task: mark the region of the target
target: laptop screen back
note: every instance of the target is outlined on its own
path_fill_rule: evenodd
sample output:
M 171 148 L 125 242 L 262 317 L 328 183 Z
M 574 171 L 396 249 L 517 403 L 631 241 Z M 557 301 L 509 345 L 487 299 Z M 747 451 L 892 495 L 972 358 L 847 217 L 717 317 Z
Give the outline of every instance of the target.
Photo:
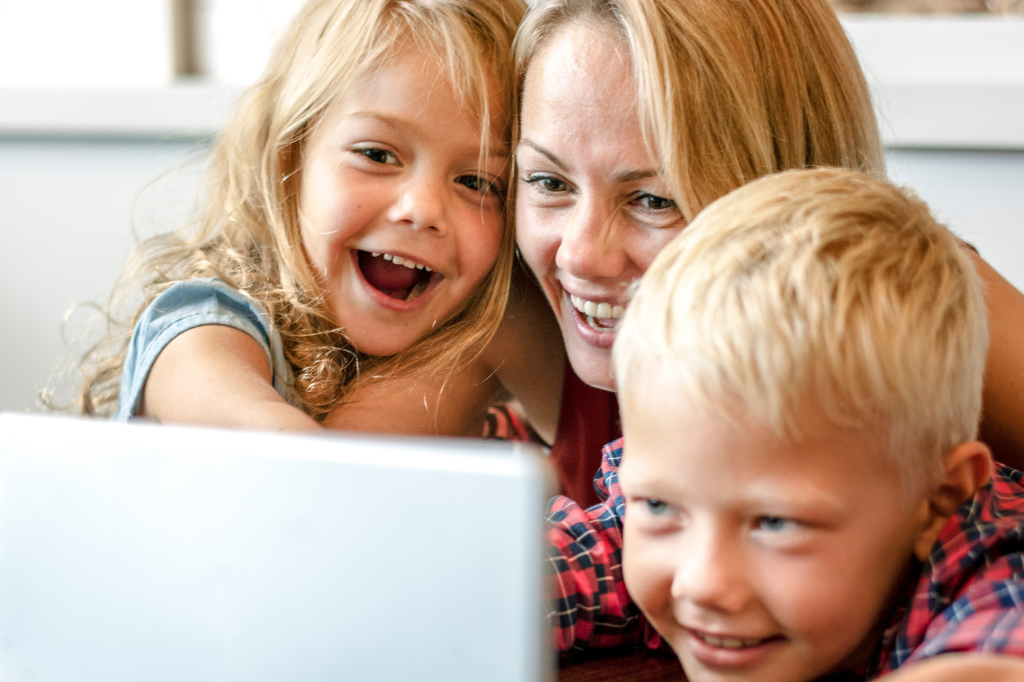
M 22 415 L 1 415 L 0 420 L 0 680 L 130 682 L 168 680 L 414 680 L 521 681 L 546 679 L 551 665 L 542 621 L 541 524 L 547 479 L 543 463 L 526 447 L 482 441 L 305 436 L 114 423 Z

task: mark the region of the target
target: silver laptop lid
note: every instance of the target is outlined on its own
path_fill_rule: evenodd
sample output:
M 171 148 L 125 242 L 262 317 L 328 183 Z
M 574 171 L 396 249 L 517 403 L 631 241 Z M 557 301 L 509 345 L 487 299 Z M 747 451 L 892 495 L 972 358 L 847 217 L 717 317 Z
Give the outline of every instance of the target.
M 548 481 L 543 462 L 527 447 L 487 441 L 284 435 L 0 414 L 0 681 L 122 682 L 232 680 L 446 680 L 530 682 L 550 676 L 551 659 L 542 619 L 541 522 Z

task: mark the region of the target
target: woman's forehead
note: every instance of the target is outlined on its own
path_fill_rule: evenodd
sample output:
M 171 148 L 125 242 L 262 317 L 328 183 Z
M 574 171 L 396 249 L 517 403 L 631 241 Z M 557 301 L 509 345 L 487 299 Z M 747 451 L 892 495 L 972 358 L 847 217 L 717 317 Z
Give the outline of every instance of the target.
M 620 40 L 609 30 L 597 25 L 587 24 L 575 24 L 567 27 L 548 40 L 532 61 L 526 72 L 523 95 L 524 117 L 529 115 L 528 109 L 541 107 L 563 111 L 567 114 L 577 111 L 585 113 L 597 109 L 600 114 L 610 116 L 620 112 L 632 112 L 635 108 L 637 92 L 631 66 Z

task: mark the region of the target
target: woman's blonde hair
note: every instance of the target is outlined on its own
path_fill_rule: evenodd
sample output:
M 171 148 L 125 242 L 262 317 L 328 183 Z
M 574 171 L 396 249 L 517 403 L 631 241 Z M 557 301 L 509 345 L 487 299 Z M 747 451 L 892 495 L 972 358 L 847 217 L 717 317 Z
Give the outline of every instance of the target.
M 977 438 L 988 339 L 982 285 L 964 249 L 950 232 L 936 222 L 921 199 L 865 174 L 832 168 L 785 172 L 753 182 L 709 205 L 688 228 L 663 249 L 646 272 L 622 322 L 613 352 L 617 384 L 626 402 L 643 389 L 643 377 L 653 371 L 666 376 L 695 411 L 736 423 L 750 418 L 775 430 L 782 437 L 799 438 L 809 408 L 840 427 L 873 429 L 890 439 L 888 451 L 910 488 L 933 483 L 945 455 L 957 445 Z
M 514 46 L 519 94 L 530 62 L 547 41 L 569 24 L 586 23 L 607 27 L 620 36 L 630 55 L 637 87 L 640 121 L 652 158 L 656 159 L 685 218 L 691 221 L 702 207 L 751 180 L 783 170 L 820 166 L 837 166 L 884 176 L 884 164 L 878 131 L 866 82 L 839 20 L 825 0 L 537 0 L 523 21 Z
M 261 304 L 281 335 L 286 356 L 295 371 L 294 398 L 312 417 L 323 417 L 359 379 L 412 371 L 442 374 L 472 359 L 492 336 L 503 313 L 509 285 L 514 243 L 510 219 L 507 215 L 497 264 L 471 297 L 431 334 L 397 355 L 386 358 L 366 356 L 355 350 L 322 304 L 323 293 L 301 249 L 297 201 L 304 145 L 326 108 L 362 76 L 411 44 L 436 55 L 461 99 L 482 119 L 481 155 L 487 152 L 492 115 L 513 112 L 514 73 L 510 55 L 513 36 L 526 7 L 521 0 L 312 0 L 303 7 L 276 48 L 261 79 L 243 95 L 214 150 L 208 180 L 208 210 L 196 227 L 147 240 L 139 247 L 118 282 L 108 313 L 108 335 L 84 360 L 85 381 L 79 397 L 79 409 L 85 413 L 111 413 L 117 404 L 121 371 L 130 334 L 147 304 L 176 281 L 217 276 Z M 131 305 L 132 315 L 120 321 L 113 311 Z M 141 287 L 142 305 L 123 303 Z M 507 140 L 510 130 L 496 131 Z

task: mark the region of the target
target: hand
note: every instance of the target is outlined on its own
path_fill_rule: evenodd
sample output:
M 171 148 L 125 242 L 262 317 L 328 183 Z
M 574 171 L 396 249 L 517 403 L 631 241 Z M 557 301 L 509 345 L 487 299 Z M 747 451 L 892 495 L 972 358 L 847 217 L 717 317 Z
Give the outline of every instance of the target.
M 1024 679 L 1024 659 L 1007 655 L 967 653 L 969 654 L 943 654 L 927 660 L 907 665 L 885 679 L 891 682 L 1019 682 Z

